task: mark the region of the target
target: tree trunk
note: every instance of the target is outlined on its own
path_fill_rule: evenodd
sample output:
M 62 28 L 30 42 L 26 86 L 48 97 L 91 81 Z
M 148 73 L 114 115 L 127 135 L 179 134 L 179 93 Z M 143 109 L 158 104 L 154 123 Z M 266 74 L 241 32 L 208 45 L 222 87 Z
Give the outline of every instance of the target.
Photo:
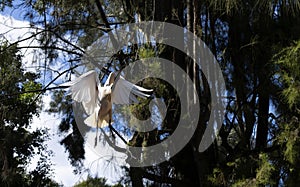
M 263 83 L 266 78 L 265 76 L 261 76 L 260 79 L 261 83 L 258 95 L 259 99 L 259 109 L 258 116 L 257 131 L 256 144 L 256 148 L 261 150 L 267 146 L 268 126 L 269 103 L 269 95 L 268 90 Z

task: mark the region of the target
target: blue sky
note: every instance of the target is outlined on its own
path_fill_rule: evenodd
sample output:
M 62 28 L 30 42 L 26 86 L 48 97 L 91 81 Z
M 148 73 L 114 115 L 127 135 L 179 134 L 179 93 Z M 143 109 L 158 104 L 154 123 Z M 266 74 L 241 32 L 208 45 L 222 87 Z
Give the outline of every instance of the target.
M 23 11 L 16 9 L 8 7 L 5 7 L 4 11 L 0 13 L 2 14 L 0 15 L 9 16 L 10 16 L 17 20 L 22 20 L 22 21 L 24 20 L 25 12 L 26 11 Z M 13 5 L 17 5 L 20 4 L 20 0 L 15 0 L 14 2 L 13 0 Z

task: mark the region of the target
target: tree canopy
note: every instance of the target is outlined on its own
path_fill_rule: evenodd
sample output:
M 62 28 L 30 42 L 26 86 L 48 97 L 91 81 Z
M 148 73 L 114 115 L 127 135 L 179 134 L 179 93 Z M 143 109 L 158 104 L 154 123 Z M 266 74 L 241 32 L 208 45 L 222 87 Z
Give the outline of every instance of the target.
M 49 112 L 62 114 L 59 130 L 63 137 L 61 143 L 68 152 L 71 163 L 77 172 L 83 171 L 82 161 L 85 157 L 84 144 L 86 140 L 82 137 L 90 130 L 87 126 L 82 134 L 77 126 L 70 96 L 57 85 L 63 81 L 70 80 L 82 70 L 93 68 L 90 64 L 82 64 L 87 51 L 106 41 L 96 41 L 110 31 L 130 23 L 137 23 L 143 21 L 161 21 L 175 24 L 188 30 L 203 40 L 215 56 L 221 68 L 226 84 L 226 104 L 225 119 L 214 143 L 203 152 L 199 152 L 198 148 L 211 115 L 218 116 L 212 113 L 211 87 L 218 87 L 218 83 L 209 82 L 202 69 L 185 54 L 172 47 L 154 42 L 142 45 L 126 45 L 104 64 L 106 68 L 99 71 L 100 78 L 104 77 L 107 70 L 113 71 L 118 70 L 136 61 L 150 57 L 166 58 L 179 67 L 191 78 L 199 96 L 200 112 L 196 130 L 191 139 L 183 149 L 173 157 L 162 163 L 147 167 L 123 167 L 126 174 L 120 183 L 124 185 L 139 186 L 255 186 L 263 185 L 272 186 L 296 186 L 300 179 L 299 134 L 300 50 L 300 2 L 293 0 L 253 0 L 219 0 L 211 1 L 187 0 L 183 1 L 173 0 L 158 1 L 154 0 L 137 1 L 129 0 L 105 1 L 101 0 L 87 1 L 20 0 L 20 1 L 5 0 L 0 3 L 0 8 L 11 7 L 25 12 L 24 19 L 29 21 L 34 30 L 26 40 L 36 41 L 36 46 L 18 46 L 19 41 L 13 44 L 3 43 L 0 51 L 1 59 L 0 65 L 1 133 L 5 137 L 1 148 L 0 166 L 4 167 L 2 178 L 7 185 L 24 180 L 24 168 L 36 147 L 42 150 L 43 131 L 30 132 L 26 129 L 29 125 L 33 115 L 39 114 L 40 96 L 47 91 L 54 95 Z M 129 138 L 128 145 L 135 147 L 145 147 L 157 144 L 170 137 L 177 127 L 181 109 L 178 91 L 163 80 L 149 78 L 138 83 L 154 90 L 154 94 L 168 106 L 166 114 L 159 127 L 149 132 L 139 132 L 121 128 L 119 123 L 126 117 L 120 115 L 114 115 L 114 128 Z M 37 82 L 38 74 L 22 70 L 21 57 L 17 55 L 18 50 L 23 48 L 40 49 L 36 52 L 38 66 L 37 70 L 44 78 L 44 82 Z M 144 101 L 140 104 L 118 110 L 130 110 L 133 115 L 141 118 L 149 116 L 148 106 L 150 101 Z M 186 89 L 185 98 L 191 106 L 194 99 L 186 85 L 181 85 Z M 88 178 L 86 183 L 98 183 L 104 187 L 106 180 Z M 152 64 L 151 68 L 155 71 L 165 71 L 164 67 Z M 109 135 L 105 138 L 113 146 L 115 141 Z M 19 173 L 23 173 L 19 180 L 13 180 Z M 177 39 L 183 43 L 184 37 Z M 14 171 L 14 176 L 6 173 Z M 119 148 L 114 151 L 124 151 Z
M 13 45 L 8 48 L 9 44 L 6 40 L 1 41 L 0 54 L 1 61 L 0 64 L 0 98 L 1 102 L 0 106 L 1 118 L 0 122 L 1 144 L 0 165 L 1 167 L 0 186 L 13 186 L 17 185 L 22 186 L 55 186 L 59 185 L 51 180 L 51 172 L 50 168 L 51 164 L 47 159 L 51 156 L 51 152 L 45 148 L 44 142 L 48 137 L 47 130 L 40 128 L 34 131 L 29 130 L 30 124 L 34 116 L 39 114 L 41 103 L 40 99 L 36 100 L 37 93 L 30 91 L 40 89 L 42 85 L 37 82 L 38 74 L 31 72 L 25 72 L 22 66 L 22 57 L 17 49 L 17 45 Z M 33 170 L 28 173 L 27 166 L 35 155 L 39 155 L 40 157 L 39 165 Z

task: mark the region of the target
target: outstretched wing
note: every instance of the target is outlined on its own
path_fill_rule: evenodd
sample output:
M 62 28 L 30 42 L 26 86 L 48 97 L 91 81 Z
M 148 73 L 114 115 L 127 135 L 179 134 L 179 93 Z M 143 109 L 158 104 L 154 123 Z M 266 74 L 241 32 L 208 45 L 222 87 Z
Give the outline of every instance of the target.
M 72 87 L 71 88 L 72 95 L 72 99 L 78 102 L 81 102 L 87 114 L 90 115 L 93 113 L 97 105 L 98 90 L 97 85 L 98 87 L 98 82 L 97 73 L 93 70 L 86 73 L 85 73 L 72 82 L 63 84 L 63 85 Z
M 154 90 L 147 89 L 136 85 L 126 80 L 121 76 L 120 76 L 118 80 L 115 83 L 115 85 L 112 91 L 112 102 L 115 104 L 125 104 L 138 103 L 137 97 L 136 96 L 144 98 L 150 97 L 150 94 L 143 93 L 146 92 L 151 92 Z

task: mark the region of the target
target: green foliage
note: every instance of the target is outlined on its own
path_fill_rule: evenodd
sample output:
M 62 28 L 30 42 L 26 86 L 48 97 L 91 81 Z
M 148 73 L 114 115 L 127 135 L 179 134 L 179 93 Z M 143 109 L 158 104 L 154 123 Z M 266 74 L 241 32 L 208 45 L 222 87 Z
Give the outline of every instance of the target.
M 31 121 L 34 115 L 38 115 L 39 102 L 33 102 L 36 95 L 33 91 L 41 88 L 41 85 L 36 82 L 38 75 L 28 72 L 26 74 L 22 68 L 21 57 L 18 53 L 17 46 L 13 45 L 8 48 L 8 42 L 2 42 L 0 48 L 0 102 L 0 133 L 1 137 L 0 146 L 0 167 L 2 168 L 0 178 L 0 186 L 41 186 L 56 186 L 58 185 L 49 178 L 51 174 L 49 169 L 51 165 L 48 162 L 48 155 L 51 153 L 46 151 L 46 148 L 43 143 L 48 138 L 46 129 L 29 130 Z M 27 166 L 34 155 L 38 155 L 42 159 L 44 159 L 35 170 L 30 173 L 26 171 Z M 24 92 L 31 91 L 33 92 L 23 94 Z
M 239 0 L 217 0 L 213 1 L 208 1 L 209 5 L 209 6 L 218 11 L 223 10 L 227 14 L 231 14 L 235 11 L 242 11 L 241 7 L 241 3 L 243 3 Z
M 232 187 L 254 187 L 258 186 L 256 183 L 255 179 L 245 179 L 243 180 L 238 180 L 237 182 L 232 185 Z
M 283 145 L 284 145 L 284 151 L 283 153 L 285 160 L 292 164 L 296 164 L 299 158 L 299 152 L 300 148 L 299 145 L 300 141 L 299 134 L 299 128 L 300 128 L 298 120 L 293 119 L 289 124 L 283 124 L 284 129 L 282 131 L 279 135 L 278 138 L 279 143 Z
M 288 118 L 281 123 L 281 127 L 282 129 L 277 138 L 278 142 L 283 148 L 282 155 L 283 153 L 283 159 L 288 162 L 285 164 L 286 169 L 286 173 L 289 173 L 290 177 L 286 180 L 288 185 L 296 185 L 300 174 L 299 162 L 300 163 L 299 155 L 300 149 L 300 139 L 299 137 L 300 123 L 299 119 L 300 115 L 299 105 L 300 107 L 300 69 L 299 65 L 300 61 L 300 40 L 293 42 L 291 46 L 286 47 L 279 52 L 274 58 L 276 63 L 280 67 L 279 75 L 281 79 L 284 86 L 282 93 L 283 98 L 289 107 L 289 111 Z
M 141 47 L 140 49 L 139 47 L 138 54 L 139 55 L 141 59 L 155 57 L 156 51 L 152 48 L 145 47 Z
M 274 170 L 275 172 L 275 167 L 271 162 L 268 157 L 267 154 L 260 154 L 259 157 L 259 163 L 260 167 L 257 169 L 256 174 L 256 184 L 259 185 L 274 185 L 275 183 L 273 178 L 272 177 Z
M 214 168 L 212 175 L 208 176 L 208 179 L 212 184 L 217 186 L 218 185 L 224 185 L 225 187 L 226 183 L 226 180 L 224 174 L 222 170 L 218 168 Z
M 38 93 L 34 92 L 36 90 L 40 90 L 42 88 L 42 84 L 34 82 L 35 81 L 26 81 L 28 82 L 24 82 L 23 85 L 24 94 L 21 94 L 20 96 L 20 100 L 22 100 L 24 102 L 29 103 L 33 102 Z
M 279 75 L 281 78 L 284 84 L 288 85 L 287 86 L 282 92 L 283 96 L 286 100 L 290 107 L 292 107 L 298 104 L 300 100 L 300 65 L 299 67 L 300 59 L 300 40 L 296 42 L 295 42 L 289 47 L 284 48 L 283 50 L 274 57 L 275 59 L 276 64 L 278 64 L 280 69 Z
M 100 178 L 88 176 L 86 180 L 81 182 L 80 183 L 75 185 L 74 187 L 122 187 L 122 185 L 121 184 L 109 185 L 106 183 L 108 181 L 104 178 Z

